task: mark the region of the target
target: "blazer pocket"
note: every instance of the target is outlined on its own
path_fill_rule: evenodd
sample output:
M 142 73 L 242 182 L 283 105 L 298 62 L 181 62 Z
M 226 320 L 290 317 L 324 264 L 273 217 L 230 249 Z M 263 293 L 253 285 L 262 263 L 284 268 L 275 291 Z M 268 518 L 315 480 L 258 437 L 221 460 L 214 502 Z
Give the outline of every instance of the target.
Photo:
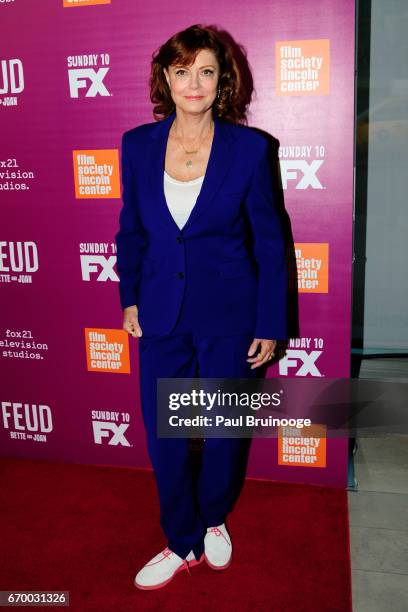
M 248 275 L 254 272 L 254 267 L 250 260 L 246 258 L 241 259 L 229 261 L 230 262 L 225 262 L 218 265 L 218 271 L 220 275 L 224 278 L 233 278 L 241 276 Z

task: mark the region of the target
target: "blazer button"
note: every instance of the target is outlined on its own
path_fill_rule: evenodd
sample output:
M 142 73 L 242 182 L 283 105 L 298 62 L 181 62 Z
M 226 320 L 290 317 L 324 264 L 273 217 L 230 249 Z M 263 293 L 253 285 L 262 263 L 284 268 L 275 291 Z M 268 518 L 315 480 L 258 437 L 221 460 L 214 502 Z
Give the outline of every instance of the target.
M 176 239 L 179 244 L 180 244 L 182 243 L 182 239 L 179 235 Z
M 183 272 L 178 272 L 177 274 L 178 278 L 182 279 L 185 276 Z

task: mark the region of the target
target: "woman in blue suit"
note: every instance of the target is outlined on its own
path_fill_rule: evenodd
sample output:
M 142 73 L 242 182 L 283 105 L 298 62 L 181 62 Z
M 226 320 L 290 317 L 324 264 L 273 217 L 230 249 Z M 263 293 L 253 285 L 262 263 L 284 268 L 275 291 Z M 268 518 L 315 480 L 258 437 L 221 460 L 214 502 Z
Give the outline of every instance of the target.
M 237 472 L 243 439 L 206 438 L 204 442 L 201 469 L 198 477 L 196 498 L 187 438 L 157 438 L 156 388 L 157 378 L 207 378 L 250 378 L 273 357 L 276 340 L 286 338 L 286 298 L 287 276 L 283 235 L 275 205 L 266 138 L 244 125 L 246 106 L 239 70 L 229 47 L 212 27 L 192 26 L 170 38 L 153 57 L 150 87 L 156 121 L 125 131 L 122 140 L 123 203 L 116 237 L 120 300 L 124 315 L 123 328 L 138 339 L 142 409 L 149 454 L 155 474 L 160 503 L 160 522 L 169 544 L 141 568 L 135 578 L 135 585 L 142 589 L 161 588 L 180 571 L 205 561 L 215 570 L 227 568 L 231 561 L 232 543 L 224 521 L 237 497 Z

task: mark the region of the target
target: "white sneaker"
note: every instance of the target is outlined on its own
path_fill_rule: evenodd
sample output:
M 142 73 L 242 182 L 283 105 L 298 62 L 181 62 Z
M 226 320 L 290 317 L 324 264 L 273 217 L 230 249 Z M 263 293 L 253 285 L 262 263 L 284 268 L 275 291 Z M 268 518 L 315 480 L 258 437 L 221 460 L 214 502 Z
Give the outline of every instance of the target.
M 185 569 L 190 573 L 189 568 L 199 564 L 204 560 L 204 553 L 198 561 L 197 561 L 192 550 L 185 559 L 183 559 L 167 547 L 155 556 L 139 571 L 134 580 L 135 587 L 147 590 L 161 588 L 171 581 L 174 576 L 180 571 Z
M 217 570 L 225 569 L 231 564 L 232 550 L 232 545 L 231 540 L 224 523 L 216 527 L 207 528 L 207 533 L 204 538 L 205 556 L 205 560 L 210 567 Z

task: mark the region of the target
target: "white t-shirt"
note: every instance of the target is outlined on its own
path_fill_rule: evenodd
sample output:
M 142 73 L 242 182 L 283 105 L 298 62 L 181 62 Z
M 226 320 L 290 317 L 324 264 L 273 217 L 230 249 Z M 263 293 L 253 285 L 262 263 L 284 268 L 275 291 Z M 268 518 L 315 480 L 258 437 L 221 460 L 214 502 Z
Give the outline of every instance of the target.
M 173 178 L 164 171 L 164 192 L 168 208 L 174 220 L 180 229 L 184 226 L 195 204 L 201 188 L 204 177 L 204 175 L 195 179 L 188 181 L 181 181 Z

